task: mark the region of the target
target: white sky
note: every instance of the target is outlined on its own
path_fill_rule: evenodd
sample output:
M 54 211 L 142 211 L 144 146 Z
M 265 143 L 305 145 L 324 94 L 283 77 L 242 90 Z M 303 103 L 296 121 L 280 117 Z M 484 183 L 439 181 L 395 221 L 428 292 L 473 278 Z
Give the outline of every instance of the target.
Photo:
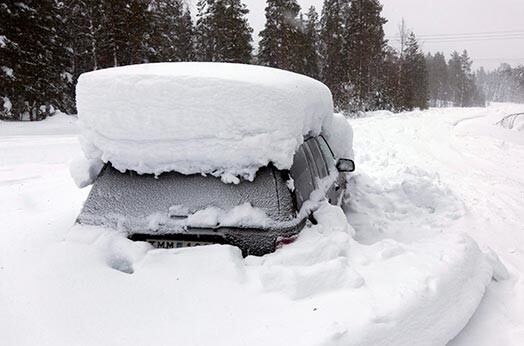
M 385 27 L 387 37 L 397 35 L 399 22 L 404 18 L 408 28 L 412 29 L 417 36 L 430 35 L 497 32 L 504 31 L 520 31 L 520 33 L 486 34 L 475 35 L 482 38 L 475 40 L 460 38 L 454 38 L 455 42 L 430 42 L 420 38 L 421 47 L 426 52 L 444 51 L 447 56 L 454 50 L 460 51 L 467 49 L 470 55 L 475 62 L 475 67 L 483 66 L 489 69 L 495 68 L 502 62 L 507 62 L 513 65 L 524 64 L 524 0 L 380 0 L 384 7 L 383 16 L 389 21 Z M 255 31 L 254 41 L 258 42 L 258 32 L 263 28 L 265 21 L 265 0 L 243 0 L 250 10 L 249 21 Z M 320 13 L 324 0 L 298 0 L 304 13 L 313 4 Z M 485 38 L 494 35 L 501 37 L 515 36 L 513 39 L 501 39 L 493 40 Z M 389 43 L 395 46 L 395 40 Z

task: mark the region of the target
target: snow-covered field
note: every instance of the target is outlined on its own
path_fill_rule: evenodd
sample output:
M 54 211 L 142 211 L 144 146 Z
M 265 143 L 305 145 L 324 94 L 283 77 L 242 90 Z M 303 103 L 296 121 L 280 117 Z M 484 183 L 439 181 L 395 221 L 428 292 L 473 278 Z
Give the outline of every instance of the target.
M 451 339 L 450 345 L 521 345 L 524 338 L 524 132 L 493 125 L 506 115 L 524 111 L 524 105 L 497 104 L 485 109 L 443 109 L 393 115 L 381 112 L 351 122 L 354 127 L 357 170 L 351 181 L 351 198 L 344 215 L 340 209 L 324 205 L 316 214 L 319 224 L 306 229 L 295 243 L 262 258 L 242 258 L 236 247 L 216 246 L 176 250 L 155 250 L 142 243 L 133 243 L 115 234 L 95 229 L 71 227 L 89 190 L 78 190 L 69 174 L 69 161 L 80 154 L 75 119 L 60 115 L 40 123 L 0 123 L 0 340 L 2 345 L 445 345 Z

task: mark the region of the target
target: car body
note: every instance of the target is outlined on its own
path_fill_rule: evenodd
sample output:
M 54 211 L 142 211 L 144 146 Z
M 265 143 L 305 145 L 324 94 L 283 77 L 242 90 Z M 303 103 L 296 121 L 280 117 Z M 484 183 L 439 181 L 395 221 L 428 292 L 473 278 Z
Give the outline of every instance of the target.
M 341 160 L 338 164 L 324 136 L 306 138 L 295 154 L 291 170 L 279 170 L 271 164 L 260 169 L 252 182 L 243 180 L 238 184 L 225 184 L 218 177 L 195 174 L 185 175 L 175 172 L 164 173 L 156 177 L 152 175 L 139 175 L 131 171 L 119 172 L 108 163 L 97 178 L 77 220 L 78 224 L 101 226 L 123 231 L 132 240 L 150 242 L 154 247 L 173 248 L 219 243 L 238 246 L 245 255 L 262 255 L 274 251 L 279 245 L 291 241 L 304 228 L 312 210 L 300 211 L 316 189 L 332 204 L 340 206 L 346 186 L 346 177 L 343 171 L 352 171 L 354 167 L 352 160 Z M 267 220 L 261 224 L 242 221 L 231 222 L 199 217 L 195 215 L 216 215 L 205 211 L 216 210 L 227 212 L 239 207 L 250 212 L 263 212 Z

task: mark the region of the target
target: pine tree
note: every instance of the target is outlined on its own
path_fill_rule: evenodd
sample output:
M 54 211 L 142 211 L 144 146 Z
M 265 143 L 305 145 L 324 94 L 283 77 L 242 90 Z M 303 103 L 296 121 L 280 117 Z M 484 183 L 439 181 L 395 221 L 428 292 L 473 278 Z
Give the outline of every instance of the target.
M 396 111 L 400 110 L 399 106 L 401 95 L 399 87 L 399 74 L 400 58 L 398 52 L 394 49 L 390 47 L 386 47 L 384 60 L 382 69 L 383 73 L 378 94 L 379 96 L 377 103 L 377 108 L 385 110 Z
M 321 81 L 329 87 L 333 95 L 336 110 L 345 109 L 348 101 L 346 87 L 348 73 L 347 66 L 347 58 L 344 54 L 344 30 L 345 16 L 349 4 L 349 0 L 325 0 L 324 2 L 321 20 L 320 48 L 321 62 L 320 70 Z
M 472 63 L 466 50 L 460 55 L 457 51 L 453 52 L 449 62 L 450 82 L 450 88 L 452 92 L 452 100 L 455 106 L 462 107 L 468 107 L 473 105 L 476 91 L 474 82 L 475 83 L 471 69 Z
M 428 54 L 426 58 L 426 63 L 428 71 L 428 84 L 430 99 L 430 105 L 434 107 L 442 107 L 448 105 L 449 101 L 449 87 L 448 68 L 444 53 L 438 52 L 434 55 Z
M 180 61 L 190 61 L 194 60 L 195 56 L 194 39 L 194 34 L 193 23 L 191 15 L 189 9 L 185 8 L 177 29 L 178 37 L 175 43 Z
M 252 30 L 248 23 L 246 16 L 248 13 L 247 7 L 238 0 L 200 0 L 197 4 L 198 11 L 196 32 L 197 38 L 197 53 L 199 61 L 226 62 L 234 62 L 247 63 L 251 61 L 251 56 L 252 48 L 251 44 L 252 38 L 251 36 Z
M 21 84 L 18 70 L 21 70 L 20 63 L 23 54 L 20 45 L 16 42 L 22 37 L 24 28 L 19 25 L 20 17 L 17 12 L 20 11 L 11 3 L 1 3 L 0 6 L 0 93 L 0 119 L 17 119 L 22 110 L 23 101 L 22 94 L 24 91 L 24 86 L 22 82 Z
M 407 39 L 404 52 L 403 57 L 400 63 L 402 64 L 400 84 L 400 103 L 399 105 L 401 110 L 410 110 L 414 108 L 426 109 L 428 106 L 428 86 L 426 65 L 426 61 L 424 55 L 420 50 L 415 36 L 412 32 Z
M 67 89 L 64 93 L 69 105 L 69 113 L 75 113 L 75 88 L 78 78 L 82 73 L 100 68 L 100 58 L 99 54 L 102 43 L 101 36 L 103 15 L 101 15 L 103 2 L 95 0 L 64 0 L 62 3 L 61 12 L 64 19 L 64 23 L 62 29 L 62 34 L 64 41 L 64 45 L 68 53 L 68 59 L 69 59 L 66 76 L 68 77 Z
M 301 56 L 302 52 L 301 45 L 303 37 L 299 17 L 300 7 L 296 0 L 268 0 L 265 11 L 266 17 L 266 22 L 265 27 L 260 34 L 261 39 L 259 45 L 258 62 L 262 65 L 274 67 L 296 72 L 303 72 L 304 67 L 303 60 Z
M 213 25 L 211 16 L 213 7 L 215 2 L 214 0 L 198 0 L 197 5 L 197 17 L 195 33 L 196 35 L 196 57 L 198 61 L 213 61 L 214 44 L 212 36 L 213 32 Z
M 99 59 L 100 61 L 99 52 L 101 44 L 101 32 L 103 28 L 102 16 L 103 2 L 95 0 L 63 0 L 63 11 L 65 20 L 64 31 L 67 49 L 71 52 L 71 72 L 75 82 L 80 74 L 86 71 L 97 70 L 100 66 Z
M 36 1 L 26 0 L 24 1 L 1 3 L 0 8 L 0 21 L 2 25 L 0 33 L 0 60 L 2 64 L 1 68 L 0 90 L 3 106 L 0 110 L 0 116 L 4 118 L 27 120 L 40 120 L 53 114 L 55 108 L 64 108 L 64 86 L 67 82 L 66 70 L 68 53 L 65 49 L 60 30 L 63 24 L 58 3 L 53 0 L 44 0 Z
M 363 111 L 377 108 L 377 100 L 378 90 L 382 73 L 381 69 L 384 60 L 386 43 L 383 26 L 387 21 L 381 16 L 382 6 L 377 0 L 352 0 L 346 19 L 345 32 L 345 53 L 348 58 L 347 62 L 348 66 L 348 77 L 351 87 L 352 108 Z
M 486 94 L 485 94 L 483 89 L 478 87 L 477 75 L 473 73 L 472 84 L 473 92 L 471 105 L 474 106 L 478 106 L 485 107 L 486 105 Z
M 129 54 L 126 54 L 124 59 L 123 64 L 134 64 L 147 62 L 147 44 L 151 31 L 152 20 L 150 11 L 148 11 L 149 1 L 143 0 L 128 0 L 127 3 L 125 15 L 126 24 L 125 47 L 125 51 Z
M 147 43 L 150 37 L 152 30 L 151 26 L 153 20 L 151 14 L 148 10 L 149 1 L 145 0 L 132 0 L 124 2 L 119 0 L 102 0 L 102 6 L 100 15 L 102 22 L 102 27 L 99 37 L 100 46 L 99 53 L 99 66 L 104 67 L 113 67 L 132 64 L 147 62 L 149 53 Z
M 304 74 L 316 79 L 320 79 L 320 58 L 319 49 L 320 39 L 319 16 L 314 6 L 311 6 L 308 11 L 306 20 L 304 22 L 304 30 L 303 34 L 304 42 L 303 50 L 304 68 L 303 74 Z
M 461 86 L 465 77 L 462 70 L 462 64 L 459 53 L 455 51 L 452 54 L 448 64 L 449 70 L 450 92 L 450 99 L 455 106 L 460 106 L 462 98 L 461 91 Z
M 252 30 L 248 23 L 246 16 L 249 12 L 246 6 L 239 0 L 216 0 L 212 10 L 211 21 L 213 30 L 212 35 L 214 45 L 212 61 L 242 63 L 249 63 L 251 59 L 252 48 L 251 44 L 252 38 Z
M 153 62 L 171 62 L 190 61 L 194 54 L 192 20 L 190 14 L 185 8 L 183 0 L 155 0 L 150 4 L 149 8 L 152 18 L 152 30 L 149 42 L 148 41 L 149 60 Z

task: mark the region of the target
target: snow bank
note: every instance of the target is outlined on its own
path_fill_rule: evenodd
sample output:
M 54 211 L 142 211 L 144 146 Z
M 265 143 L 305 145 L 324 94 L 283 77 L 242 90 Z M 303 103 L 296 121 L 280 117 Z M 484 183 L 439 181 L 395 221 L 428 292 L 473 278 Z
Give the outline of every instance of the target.
M 222 177 L 226 182 L 235 182 L 234 176 L 252 179 L 258 168 L 272 162 L 280 169 L 291 168 L 294 153 L 306 135 L 319 135 L 324 119 L 331 116 L 333 107 L 331 93 L 325 85 L 311 78 L 285 71 L 258 66 L 214 63 L 162 63 L 129 66 L 96 71 L 84 74 L 80 77 L 77 89 L 77 106 L 84 139 L 83 148 L 88 159 L 101 159 L 105 162 L 110 161 L 117 170 L 133 170 L 139 173 L 159 174 L 166 171 L 177 171 L 184 174 L 207 173 Z
M 43 302 L 39 295 L 24 295 L 27 304 L 40 307 L 31 309 L 31 315 L 24 314 L 24 321 L 38 326 L 38 338 L 58 345 L 67 344 L 83 329 L 82 342 L 92 344 L 101 338 L 108 344 L 123 343 L 127 345 L 162 344 L 168 335 L 177 335 L 177 345 L 297 345 L 306 346 L 329 345 L 443 345 L 457 334 L 474 312 L 492 275 L 492 269 L 475 243 L 468 236 L 439 234 L 427 239 L 404 243 L 389 239 L 367 246 L 358 243 L 351 238 L 352 229 L 341 210 L 326 203 L 314 214 L 319 224 L 303 230 L 295 242 L 267 256 L 243 258 L 237 248 L 219 245 L 173 250 L 153 249 L 146 243 L 132 242 L 120 234 L 93 227 L 77 226 L 61 242 L 50 249 L 46 265 L 36 264 L 42 279 L 38 286 L 48 294 Z M 104 311 L 104 320 L 92 318 L 100 314 L 100 306 Z M 48 274 L 61 279 L 48 280 Z M 19 344 L 30 344 L 30 337 Z M 99 304 L 84 304 L 94 300 Z

